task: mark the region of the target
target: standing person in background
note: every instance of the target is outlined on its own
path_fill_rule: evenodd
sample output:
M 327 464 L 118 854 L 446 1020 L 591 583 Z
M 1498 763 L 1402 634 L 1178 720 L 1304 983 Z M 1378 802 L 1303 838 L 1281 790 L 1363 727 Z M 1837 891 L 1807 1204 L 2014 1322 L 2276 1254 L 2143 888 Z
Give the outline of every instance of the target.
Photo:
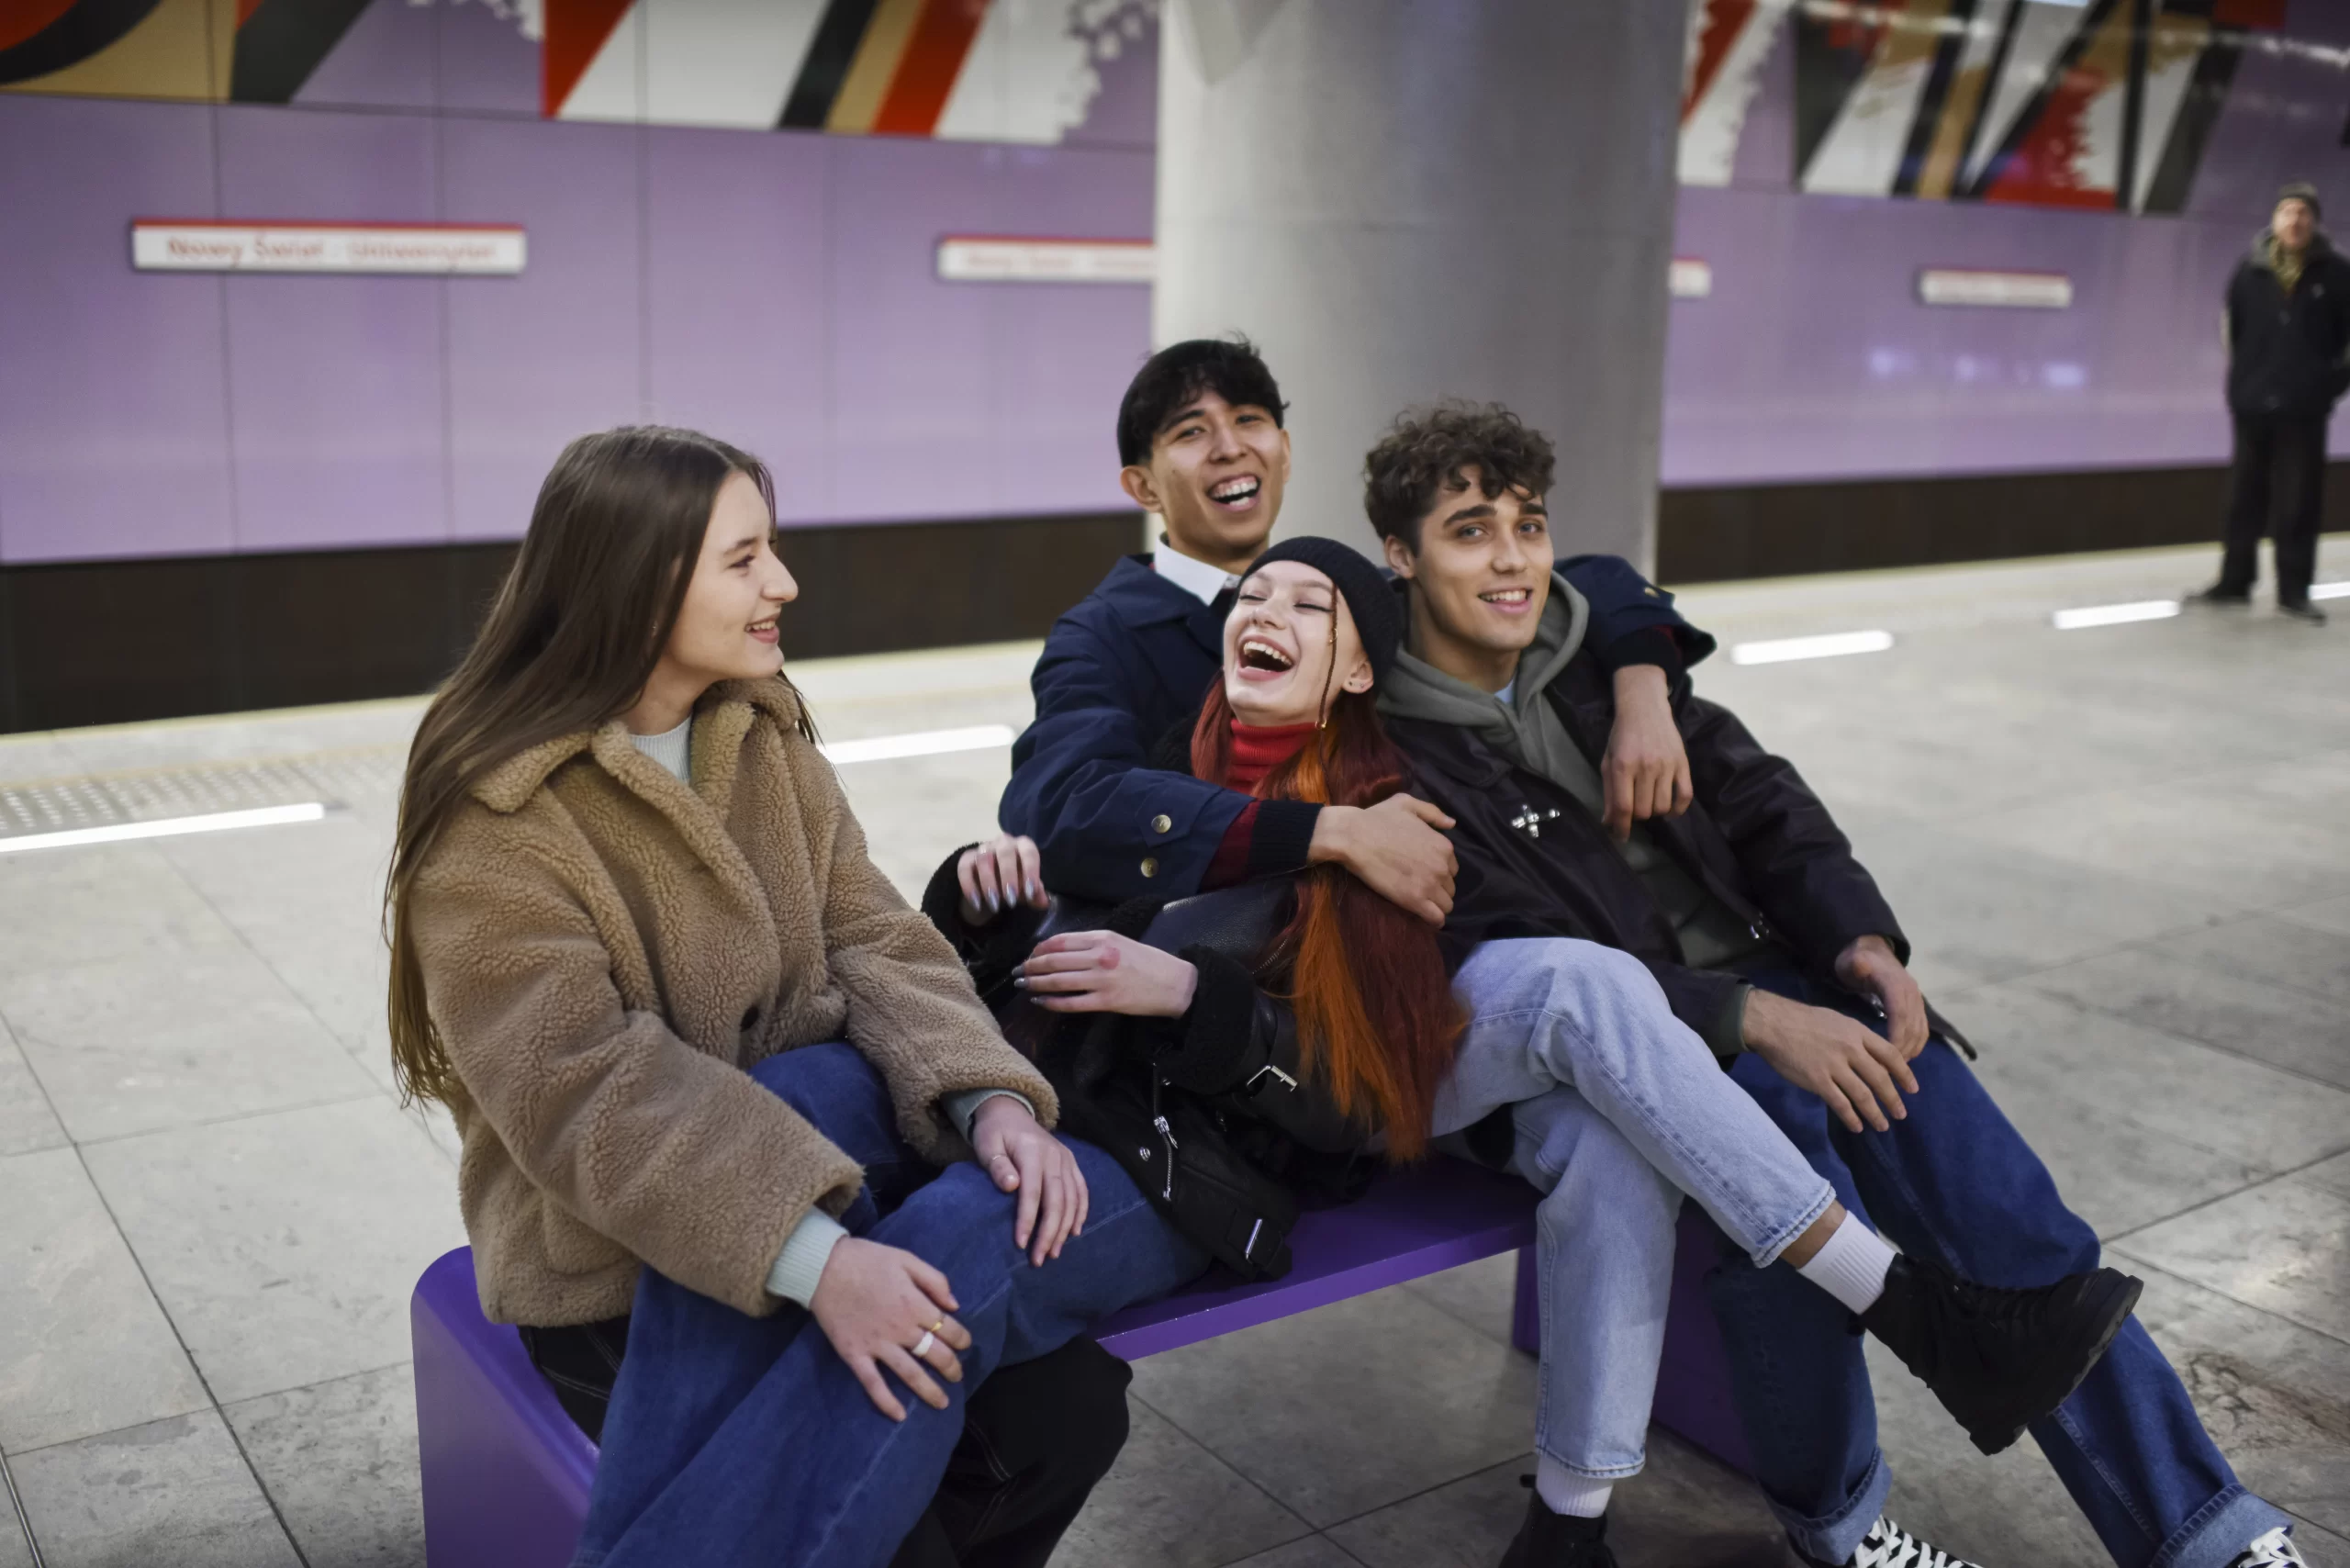
M 2246 605 L 2257 573 L 2257 543 L 2273 526 L 2279 609 L 2311 625 L 2323 625 L 2326 616 L 2310 601 L 2326 460 L 2327 428 L 2334 403 L 2350 386 L 2350 266 L 2319 229 L 2320 201 L 2314 186 L 2296 182 L 2281 189 L 2268 229 L 2258 236 L 2229 281 L 2223 319 L 2229 359 L 2227 395 L 2233 425 L 2234 454 L 2221 578 L 2192 599 L 2210 605 Z

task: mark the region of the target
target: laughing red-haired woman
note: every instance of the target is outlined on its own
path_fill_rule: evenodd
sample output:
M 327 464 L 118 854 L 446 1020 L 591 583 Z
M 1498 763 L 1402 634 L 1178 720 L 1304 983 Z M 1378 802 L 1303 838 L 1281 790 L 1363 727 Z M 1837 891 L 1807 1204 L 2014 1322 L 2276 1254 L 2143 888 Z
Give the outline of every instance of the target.
M 1187 1236 L 1248 1278 L 1282 1274 L 1301 1192 L 1327 1200 L 1359 1193 L 1380 1156 L 1407 1161 L 1426 1153 L 1438 1094 L 1461 1029 L 1439 933 L 1332 864 L 1181 900 L 1087 909 L 1052 901 L 1041 886 L 1035 843 L 1007 834 L 952 857 L 933 880 L 923 906 L 962 950 L 981 989 L 1058 1089 L 1068 1129 L 1110 1150 Z M 1400 793 L 1404 761 L 1384 736 L 1371 694 L 1401 640 L 1396 601 L 1367 560 L 1325 539 L 1277 544 L 1251 566 L 1225 630 L 1225 672 L 1188 735 L 1169 736 L 1167 763 L 1265 800 L 1371 807 Z

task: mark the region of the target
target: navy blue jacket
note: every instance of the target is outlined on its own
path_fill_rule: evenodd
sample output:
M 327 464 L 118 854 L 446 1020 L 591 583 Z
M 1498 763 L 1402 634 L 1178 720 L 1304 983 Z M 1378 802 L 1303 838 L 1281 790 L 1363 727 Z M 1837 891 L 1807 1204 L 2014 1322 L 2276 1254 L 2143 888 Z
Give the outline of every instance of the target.
M 1036 719 L 1013 745 L 1012 777 L 999 806 L 1002 830 L 1028 835 L 1040 846 L 1044 880 L 1054 890 L 1108 902 L 1145 897 L 1169 901 L 1196 893 L 1227 831 L 1253 798 L 1182 774 L 1152 769 L 1153 749 L 1176 726 L 1194 719 L 1221 667 L 1222 620 L 1195 596 L 1158 575 L 1147 554 L 1123 558 L 1096 589 L 1057 622 L 1032 677 Z M 1585 646 L 1610 664 L 1651 662 L 1654 653 L 1684 668 L 1711 653 L 1715 640 L 1682 621 L 1665 594 L 1617 556 L 1586 555 L 1562 562 L 1560 568 L 1592 604 Z M 1286 870 L 1303 863 L 1315 807 L 1267 801 L 1256 823 L 1255 840 L 1278 846 L 1262 868 Z

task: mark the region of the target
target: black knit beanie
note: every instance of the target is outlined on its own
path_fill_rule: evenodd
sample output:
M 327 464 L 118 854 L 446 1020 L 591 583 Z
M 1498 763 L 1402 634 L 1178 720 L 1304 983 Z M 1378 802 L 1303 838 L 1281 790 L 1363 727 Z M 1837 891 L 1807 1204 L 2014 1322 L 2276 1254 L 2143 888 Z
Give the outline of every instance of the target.
M 1403 610 L 1398 597 L 1381 570 L 1359 552 L 1338 541 L 1322 536 L 1298 535 L 1276 543 L 1251 563 L 1243 578 L 1272 562 L 1296 561 L 1327 575 L 1346 601 L 1377 682 L 1384 682 L 1392 670 L 1404 636 Z
M 2310 207 L 2312 218 L 2322 220 L 2322 207 L 2316 187 L 2308 182 L 2293 182 L 2286 185 L 2280 189 L 2276 199 L 2277 205 L 2288 199 L 2301 201 Z

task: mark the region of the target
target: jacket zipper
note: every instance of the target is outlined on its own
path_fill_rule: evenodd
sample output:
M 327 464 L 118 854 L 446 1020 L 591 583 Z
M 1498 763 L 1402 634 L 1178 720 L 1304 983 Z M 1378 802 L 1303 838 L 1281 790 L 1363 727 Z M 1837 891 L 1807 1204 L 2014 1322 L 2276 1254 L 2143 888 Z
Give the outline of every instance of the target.
M 1152 1080 L 1151 1107 L 1153 1112 L 1152 1124 L 1166 1144 L 1166 1157 L 1164 1182 L 1162 1197 L 1171 1203 L 1178 1145 L 1167 1118 L 1161 1112 L 1160 1092 L 1163 1081 L 1155 1073 Z

